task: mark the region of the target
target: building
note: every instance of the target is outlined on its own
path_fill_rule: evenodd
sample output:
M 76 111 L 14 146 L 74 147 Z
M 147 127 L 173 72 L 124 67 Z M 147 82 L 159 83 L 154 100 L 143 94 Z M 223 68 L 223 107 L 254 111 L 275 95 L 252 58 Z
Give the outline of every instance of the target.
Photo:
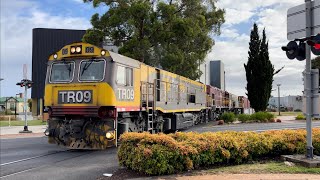
M 1 111 L 5 111 L 8 112 L 15 113 L 15 112 L 19 114 L 24 112 L 24 99 L 20 97 L 4 97 L 0 98 L 0 105 Z M 30 110 L 28 107 L 27 109 L 28 113 Z
M 209 81 L 210 85 L 216 87 L 220 89 L 225 90 L 225 76 L 224 65 L 222 61 L 220 60 L 216 60 L 218 61 L 210 61 L 209 68 Z
M 280 107 L 283 108 L 284 108 L 290 111 L 300 110 L 301 112 L 303 105 L 303 97 L 301 96 L 286 96 L 284 97 L 280 97 Z M 268 102 L 269 106 L 267 106 L 271 109 L 277 109 L 278 107 L 278 97 L 271 97 Z
M 86 31 L 84 30 L 72 30 L 60 29 L 56 29 L 35 28 L 33 31 L 32 54 L 32 80 L 34 83 L 31 91 L 32 105 L 32 112 L 33 116 L 42 115 L 43 109 L 43 102 L 44 92 L 45 80 L 47 69 L 47 63 L 49 55 L 56 51 L 60 49 L 67 44 L 70 44 L 76 42 L 81 42 L 82 38 Z

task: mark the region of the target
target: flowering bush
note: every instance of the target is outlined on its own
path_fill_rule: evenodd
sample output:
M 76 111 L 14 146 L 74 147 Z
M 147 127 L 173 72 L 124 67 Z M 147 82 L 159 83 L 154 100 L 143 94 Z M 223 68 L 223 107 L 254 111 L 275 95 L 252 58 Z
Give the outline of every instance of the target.
M 269 131 L 261 133 L 249 132 L 218 132 L 214 133 L 210 132 L 200 134 L 192 132 L 183 133 L 179 132 L 167 135 L 163 134 L 135 133 L 125 133 L 120 137 L 121 144 L 118 151 L 118 157 L 120 165 L 124 166 L 131 169 L 152 175 L 169 174 L 217 164 L 241 163 L 263 157 L 274 156 L 278 156 L 282 154 L 304 153 L 306 145 L 306 130 L 281 130 L 279 131 Z M 313 139 L 314 153 L 320 156 L 320 129 L 313 129 Z

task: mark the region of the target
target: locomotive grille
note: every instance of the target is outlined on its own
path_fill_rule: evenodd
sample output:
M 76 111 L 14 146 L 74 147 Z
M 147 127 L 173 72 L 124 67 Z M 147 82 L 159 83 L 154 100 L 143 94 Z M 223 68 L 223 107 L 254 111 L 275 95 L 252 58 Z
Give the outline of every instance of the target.
M 96 116 L 98 115 L 98 111 L 99 107 L 97 106 L 87 106 L 83 107 L 75 106 L 53 106 L 52 109 L 52 116 L 57 116 L 74 115 L 79 115 L 92 116 Z

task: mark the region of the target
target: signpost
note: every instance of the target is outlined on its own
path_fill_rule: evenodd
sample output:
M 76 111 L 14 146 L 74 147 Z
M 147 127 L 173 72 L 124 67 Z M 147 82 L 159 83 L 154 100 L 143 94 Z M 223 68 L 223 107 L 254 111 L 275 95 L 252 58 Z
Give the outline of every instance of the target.
M 305 0 L 305 3 L 298 6 L 293 7 L 288 10 L 287 17 L 287 39 L 290 40 L 299 41 L 301 45 L 306 47 L 304 48 L 297 48 L 297 46 L 291 46 L 283 47 L 282 49 L 287 52 L 288 58 L 293 59 L 298 56 L 299 52 L 305 53 L 306 65 L 304 80 L 304 94 L 306 101 L 305 105 L 306 109 L 304 112 L 306 117 L 307 122 L 307 149 L 306 158 L 310 159 L 314 158 L 312 142 L 312 117 L 318 112 L 313 112 L 315 111 L 313 102 L 319 103 L 319 97 L 314 96 L 314 92 L 319 91 L 315 88 L 313 78 L 314 77 L 311 68 L 311 46 L 307 43 L 303 42 L 312 40 L 313 36 L 317 35 L 320 31 L 320 0 L 315 0 L 313 1 L 309 0 Z M 299 60 L 304 60 L 304 56 L 303 58 L 296 58 Z M 292 54 L 295 57 L 291 58 Z
M 312 0 L 305 0 L 306 3 L 288 9 L 287 16 L 287 39 L 289 40 L 293 40 L 307 37 L 308 30 L 311 30 L 311 35 L 315 35 L 320 32 L 320 0 L 310 1 Z M 307 9 L 308 5 L 309 6 L 311 7 Z M 307 14 L 311 14 L 308 17 Z M 310 27 L 311 28 L 306 28 L 306 27 Z

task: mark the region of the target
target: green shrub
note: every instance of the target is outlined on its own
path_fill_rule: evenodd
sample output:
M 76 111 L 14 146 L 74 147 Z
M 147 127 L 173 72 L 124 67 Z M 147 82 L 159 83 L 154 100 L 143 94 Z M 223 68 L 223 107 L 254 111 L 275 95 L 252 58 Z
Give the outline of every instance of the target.
M 235 121 L 236 119 L 236 118 L 235 114 L 231 112 L 226 112 L 228 113 L 223 113 L 220 117 L 220 119 L 224 120 L 225 123 L 231 123 Z
M 202 134 L 191 132 L 186 133 L 182 132 L 167 135 L 163 134 L 135 133 L 125 133 L 120 138 L 121 144 L 118 151 L 118 157 L 120 165 L 124 166 L 130 169 L 152 175 L 170 174 L 212 165 L 218 165 L 240 163 L 250 160 L 257 160 L 264 157 L 277 156 L 284 154 L 288 154 L 305 153 L 306 147 L 306 130 L 280 130 L 278 131 L 269 131 L 260 133 L 252 132 L 207 132 Z M 313 129 L 313 138 L 314 153 L 320 156 L 320 127 Z
M 298 120 L 305 120 L 307 118 L 302 114 L 298 114 L 295 119 Z
M 251 120 L 251 116 L 248 114 L 239 114 L 237 117 L 239 121 L 243 123 L 248 122 L 252 121 Z
M 274 117 L 275 116 L 271 113 L 265 112 L 257 112 L 251 115 L 251 120 L 255 122 L 271 122 L 271 121 Z

